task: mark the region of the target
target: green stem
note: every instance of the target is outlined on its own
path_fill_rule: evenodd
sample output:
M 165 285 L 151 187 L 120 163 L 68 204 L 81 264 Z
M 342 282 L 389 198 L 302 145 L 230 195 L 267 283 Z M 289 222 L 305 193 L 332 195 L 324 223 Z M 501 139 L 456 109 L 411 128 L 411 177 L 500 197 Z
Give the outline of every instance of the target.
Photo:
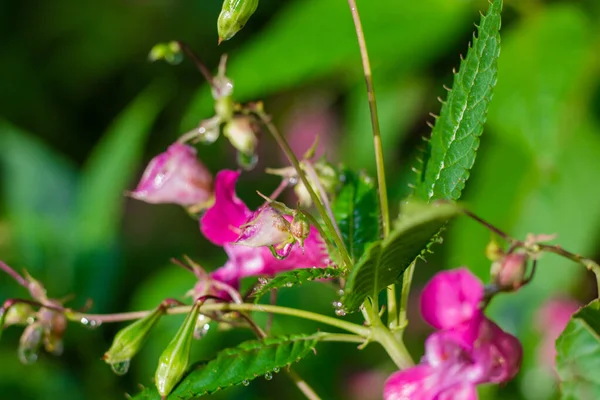
M 350 268 L 352 265 L 348 252 L 342 239 L 338 234 L 332 221 L 329 217 L 322 203 L 310 184 L 296 156 L 285 139 L 270 120 L 270 118 L 258 107 L 253 110 L 275 139 L 296 171 L 306 188 L 317 209 L 337 247 L 345 264 L 346 268 Z
M 366 339 L 362 336 L 351 334 L 332 333 L 324 332 L 318 332 L 310 337 L 318 340 L 322 342 L 336 342 L 359 343 L 364 343 Z
M 332 208 L 328 199 L 327 194 L 321 183 L 315 170 L 313 166 L 309 161 L 304 161 L 304 167 L 308 175 L 314 183 L 316 188 L 319 193 L 322 203 L 330 218 L 336 231 L 337 235 L 341 237 L 341 232 L 337 223 L 334 216 Z
M 388 236 L 390 231 L 390 222 L 388 200 L 384 160 L 381 136 L 376 99 L 369 57 L 364 33 L 356 2 L 355 0 L 347 0 L 351 11 L 360 50 L 364 75 L 366 83 L 373 135 L 377 173 L 379 196 L 382 221 L 383 234 L 384 238 Z M 396 328 L 398 325 L 398 315 L 396 301 L 396 286 L 393 284 L 387 288 L 388 323 L 391 328 Z M 409 286 L 411 282 L 406 282 Z
M 370 328 L 312 312 L 285 307 L 271 305 L 244 303 L 239 304 L 229 303 L 213 303 L 209 304 L 204 304 L 201 308 L 201 313 L 219 311 L 226 312 L 230 311 L 245 312 L 263 312 L 296 317 L 311 320 L 325 324 L 365 337 L 370 337 L 371 333 Z M 150 313 L 150 311 L 143 311 L 115 314 L 89 314 L 76 312 L 71 310 L 67 310 L 66 315 L 70 320 L 77 321 L 84 319 L 101 323 L 119 322 L 139 319 L 144 317 Z M 166 314 L 186 314 L 191 310 L 191 306 L 181 306 L 170 308 L 166 310 Z
M 407 313 L 409 297 L 413 275 L 415 270 L 416 260 L 414 260 L 405 271 L 403 275 L 400 307 L 398 328 L 399 326 L 399 335 L 401 336 L 408 323 Z
M 382 326 L 381 327 L 373 328 L 373 339 L 382 345 L 399 369 L 406 369 L 415 365 L 410 354 L 406 348 L 402 340 L 397 340 L 390 330 Z
M 306 381 L 299 376 L 294 370 L 288 369 L 287 374 L 298 388 L 304 394 L 307 399 L 312 400 L 322 400 L 313 389 L 308 385 Z

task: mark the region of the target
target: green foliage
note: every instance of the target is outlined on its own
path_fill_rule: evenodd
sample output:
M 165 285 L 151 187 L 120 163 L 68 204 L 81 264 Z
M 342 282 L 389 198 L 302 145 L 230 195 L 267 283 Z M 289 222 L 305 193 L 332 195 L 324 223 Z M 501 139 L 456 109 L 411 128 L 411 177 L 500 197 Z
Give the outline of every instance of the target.
M 457 214 L 458 208 L 453 204 L 448 203 L 434 204 L 427 204 L 416 202 L 408 202 L 402 205 L 400 216 L 396 222 L 392 231 L 387 238 L 369 246 L 364 254 L 351 271 L 346 282 L 345 293 L 341 301 L 346 312 L 356 312 L 366 297 L 376 297 L 380 291 L 391 284 L 395 283 L 408 266 L 418 257 L 431 242 L 431 238 L 435 236 L 450 218 Z
M 600 398 L 600 377 L 598 373 L 600 369 L 600 300 L 596 299 L 573 315 L 568 325 L 556 342 L 557 356 L 557 371 L 560 377 L 561 399 L 566 400 L 591 400 Z
M 215 359 L 194 368 L 173 391 L 169 398 L 181 400 L 192 399 L 224 389 L 235 385 L 246 384 L 257 377 L 264 376 L 270 377 L 281 369 L 287 367 L 312 353 L 318 341 L 318 336 L 297 335 L 263 339 L 259 341 L 250 341 L 244 342 L 234 348 L 222 350 Z M 140 400 L 161 399 L 154 388 L 147 388 L 142 392 L 133 398 Z
M 334 217 L 340 229 L 344 242 L 353 261 L 357 261 L 362 255 L 366 246 L 371 243 L 379 239 L 379 209 L 377 193 L 372 180 L 368 177 L 362 174 L 359 175 L 349 170 L 345 170 L 340 178 L 345 183 L 337 196 L 332 205 Z
M 252 295 L 254 297 L 256 302 L 258 302 L 262 296 L 274 289 L 277 289 L 285 287 L 291 287 L 319 279 L 329 279 L 339 277 L 342 271 L 336 268 L 307 268 L 303 269 L 297 269 L 281 273 L 269 280 L 267 282 L 256 287 Z
M 474 38 L 473 45 L 469 50 L 466 58 L 462 62 L 458 73 L 454 77 L 454 82 L 447 99 L 443 104 L 440 116 L 436 120 L 423 165 L 423 169 L 415 191 L 419 198 L 428 200 L 437 199 L 448 199 L 457 200 L 460 196 L 475 160 L 479 144 L 479 137 L 482 133 L 487 114 L 488 105 L 492 96 L 497 77 L 497 61 L 500 51 L 500 34 L 502 0 L 494 0 L 490 5 L 488 13 L 482 16 L 478 31 L 478 36 Z
M 302 0 L 281 2 L 282 8 L 267 25 L 231 57 L 227 74 L 234 80 L 236 101 L 254 100 L 294 86 L 327 77 L 347 80 L 352 84 L 362 76 L 359 54 L 356 43 L 356 36 L 347 3 L 342 1 Z M 381 0 L 376 2 L 364 1 L 359 4 L 360 11 L 373 65 L 395 66 L 395 74 L 420 66 L 457 37 L 456 33 L 464 27 L 469 9 L 468 3 L 442 0 L 424 0 L 416 2 L 408 2 L 393 0 Z M 196 96 L 183 120 L 183 130 L 196 126 L 201 118 L 211 111 L 213 103 L 210 93 L 205 87 Z M 391 46 L 391 37 L 396 38 Z

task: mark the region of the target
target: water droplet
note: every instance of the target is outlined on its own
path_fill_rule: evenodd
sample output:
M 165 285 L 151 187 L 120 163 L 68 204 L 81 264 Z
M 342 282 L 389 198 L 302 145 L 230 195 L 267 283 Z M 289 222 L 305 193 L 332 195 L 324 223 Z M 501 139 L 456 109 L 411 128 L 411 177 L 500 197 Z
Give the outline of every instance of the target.
M 332 302 L 333 307 L 337 308 L 341 308 L 342 307 L 342 303 L 339 301 L 336 301 Z
M 338 290 L 338 294 L 339 296 L 343 296 L 345 293 L 343 289 L 339 289 L 341 290 Z
M 82 317 L 80 320 L 81 324 L 90 329 L 94 329 L 100 326 L 101 324 L 101 322 L 96 320 L 89 319 L 85 317 Z
M 336 308 L 335 313 L 337 316 L 342 316 L 340 317 L 346 316 L 346 311 L 340 308 L 341 309 L 337 309 Z
M 273 369 L 274 374 L 275 373 L 279 373 L 280 372 L 280 368 L 276 367 Z
M 259 276 L 258 281 L 261 285 L 264 285 L 268 283 L 268 279 L 264 277 L 260 277 Z
M 242 152 L 238 152 L 237 155 L 237 161 L 239 166 L 246 170 L 252 170 L 256 165 L 258 161 L 258 156 L 255 154 L 246 154 Z
M 18 355 L 20 360 L 22 364 L 28 365 L 32 364 L 36 362 L 38 358 L 38 355 L 36 349 L 26 348 L 20 348 L 18 352 Z
M 272 373 L 270 372 L 266 372 L 264 376 L 266 380 L 271 380 L 273 377 Z
M 111 363 L 111 368 L 114 373 L 118 375 L 124 375 L 128 372 L 130 364 L 130 362 L 131 361 L 127 360 L 125 361 L 112 364 Z
M 286 287 L 292 287 L 293 285 L 293 283 L 291 282 L 287 282 L 286 285 Z
M 299 181 L 297 176 L 292 176 L 294 177 L 290 177 L 288 181 L 289 181 L 289 184 L 293 186 L 294 185 L 298 184 L 298 180 Z
M 242 383 L 244 386 L 249 386 L 250 383 L 249 380 L 243 380 Z

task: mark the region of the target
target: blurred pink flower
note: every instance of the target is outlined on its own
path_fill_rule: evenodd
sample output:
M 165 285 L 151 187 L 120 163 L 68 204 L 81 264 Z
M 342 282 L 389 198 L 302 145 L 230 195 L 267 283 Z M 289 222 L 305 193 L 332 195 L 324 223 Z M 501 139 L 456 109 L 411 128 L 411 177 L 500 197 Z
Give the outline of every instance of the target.
M 479 305 L 483 297 L 484 285 L 464 267 L 457 270 L 439 272 L 425 287 L 422 294 L 421 307 L 425 319 L 434 326 L 442 329 L 430 335 L 425 344 L 425 354 L 420 365 L 392 374 L 385 385 L 384 400 L 477 400 L 476 385 L 484 383 L 501 383 L 512 379 L 519 370 L 522 358 L 522 347 L 515 337 L 505 332 L 485 316 Z
M 542 339 L 538 349 L 538 357 L 539 363 L 548 368 L 554 370 L 555 366 L 556 353 L 555 342 L 566 327 L 571 317 L 579 308 L 580 304 L 571 299 L 563 298 L 555 298 L 546 302 L 538 311 L 536 318 L 536 322 L 537 328 L 542 335 Z
M 130 193 L 130 197 L 150 203 L 172 203 L 187 206 L 204 203 L 210 200 L 212 196 L 212 177 L 210 173 L 196 156 L 196 150 L 190 146 L 174 142 L 166 151 L 154 157 L 147 166 L 135 191 Z
M 357 372 L 350 375 L 347 380 L 345 385 L 346 391 L 346 397 L 350 400 L 381 400 L 381 392 L 387 379 L 387 375 L 385 372 L 378 370 L 367 370 L 365 371 Z
M 237 288 L 240 279 L 247 276 L 272 275 L 280 272 L 298 268 L 325 267 L 329 264 L 325 245 L 316 228 L 312 227 L 308 236 L 304 243 L 304 248 L 293 247 L 287 257 L 281 260 L 274 257 L 268 247 L 251 247 L 235 244 L 244 228 L 243 226 L 257 217 L 235 194 L 235 185 L 240 173 L 236 171 L 224 170 L 218 173 L 215 180 L 215 201 L 213 206 L 207 210 L 201 219 L 201 231 L 211 242 L 224 247 L 229 259 L 224 266 L 211 273 L 212 278 L 226 283 Z
M 439 329 L 448 328 L 459 324 L 472 318 L 474 314 L 478 312 L 480 303 L 483 299 L 484 293 L 484 288 L 478 278 L 465 268 L 459 268 L 454 270 L 442 271 L 435 275 L 426 285 L 423 289 L 421 299 L 421 311 L 424 320 L 435 328 Z

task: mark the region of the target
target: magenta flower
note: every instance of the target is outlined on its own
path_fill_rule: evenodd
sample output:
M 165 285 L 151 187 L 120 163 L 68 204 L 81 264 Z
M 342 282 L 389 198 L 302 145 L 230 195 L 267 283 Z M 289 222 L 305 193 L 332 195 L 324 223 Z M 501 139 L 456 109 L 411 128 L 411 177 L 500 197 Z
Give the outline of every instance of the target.
M 210 173 L 196 156 L 196 150 L 190 146 L 174 142 L 165 152 L 158 155 L 152 159 L 145 170 L 136 190 L 130 193 L 130 197 L 150 203 L 172 203 L 187 206 L 195 205 L 208 202 L 212 196 L 212 177 Z
M 440 272 L 433 277 L 423 289 L 421 300 L 421 312 L 425 321 L 437 329 L 449 328 L 469 320 L 478 312 L 480 303 L 483 299 L 484 293 L 484 288 L 480 281 L 465 268 L 458 268 L 458 269 Z
M 268 247 L 250 247 L 235 243 L 240 238 L 248 240 L 253 244 L 266 243 L 261 229 L 268 231 L 272 229 L 259 225 L 268 223 L 261 220 L 253 235 L 247 232 L 249 222 L 264 218 L 269 221 L 268 215 L 274 216 L 269 212 L 260 216 L 261 212 L 253 213 L 237 196 L 235 192 L 235 185 L 240 173 L 236 171 L 224 170 L 218 173 L 215 180 L 215 201 L 213 206 L 205 212 L 201 220 L 201 231 L 210 241 L 219 246 L 223 246 L 228 256 L 228 260 L 224 266 L 211 273 L 212 278 L 226 283 L 237 288 L 240 279 L 248 276 L 271 275 L 296 268 L 325 267 L 329 265 L 325 245 L 316 228 L 311 227 L 310 232 L 304 243 L 304 249 L 294 246 L 285 259 L 278 259 L 274 257 Z
M 384 393 L 384 400 L 477 400 L 476 385 L 484 383 L 503 383 L 513 378 L 520 368 L 522 357 L 522 347 L 515 337 L 505 332 L 485 316 L 479 306 L 483 297 L 484 285 L 466 269 L 462 268 L 457 270 L 440 272 L 426 286 L 422 293 L 421 308 L 424 318 L 431 324 L 442 329 L 430 335 L 425 344 L 425 354 L 420 365 L 393 374 L 386 383 Z

